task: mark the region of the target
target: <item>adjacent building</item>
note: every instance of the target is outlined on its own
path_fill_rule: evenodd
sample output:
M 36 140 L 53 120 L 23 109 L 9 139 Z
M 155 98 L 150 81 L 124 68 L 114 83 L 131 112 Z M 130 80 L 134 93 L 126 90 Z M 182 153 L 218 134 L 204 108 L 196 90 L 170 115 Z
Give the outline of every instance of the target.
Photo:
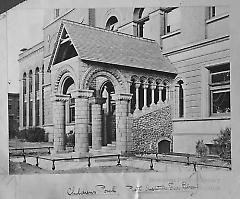
M 230 127 L 230 66 L 229 7 L 205 7 L 173 7 L 139 8 L 53 9 L 46 10 L 45 23 L 43 30 L 44 40 L 23 52 L 19 55 L 21 87 L 20 92 L 20 129 L 36 126 L 43 127 L 48 135 L 49 141 L 53 142 L 56 153 L 65 150 L 65 135 L 75 133 L 75 149 L 77 153 L 84 154 L 90 151 L 98 151 L 112 149 L 122 153 L 129 152 L 177 152 L 194 153 L 197 140 L 202 139 L 208 144 L 210 154 L 213 140 L 222 128 Z
M 9 125 L 9 129 L 10 137 L 15 135 L 19 128 L 19 93 L 8 93 L 8 109 Z

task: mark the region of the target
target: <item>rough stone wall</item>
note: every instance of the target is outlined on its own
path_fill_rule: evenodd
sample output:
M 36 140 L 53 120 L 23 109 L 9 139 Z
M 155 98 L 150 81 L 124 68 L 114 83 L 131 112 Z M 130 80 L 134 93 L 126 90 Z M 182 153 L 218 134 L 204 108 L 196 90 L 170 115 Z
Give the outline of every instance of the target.
M 166 106 L 157 110 L 137 118 L 133 119 L 132 133 L 133 143 L 132 147 L 132 151 L 139 152 L 147 152 L 156 153 L 158 149 L 158 143 L 160 139 L 168 138 L 172 140 L 172 136 L 173 126 L 171 114 L 171 108 L 170 106 Z

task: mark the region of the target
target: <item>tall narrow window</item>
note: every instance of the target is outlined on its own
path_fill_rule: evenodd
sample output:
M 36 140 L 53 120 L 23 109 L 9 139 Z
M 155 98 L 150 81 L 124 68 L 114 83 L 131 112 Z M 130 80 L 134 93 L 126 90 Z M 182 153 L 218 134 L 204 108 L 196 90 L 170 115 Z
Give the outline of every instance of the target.
M 229 63 L 227 64 L 220 65 L 213 67 L 210 68 L 210 85 L 209 83 L 210 89 L 210 93 L 211 115 L 219 115 L 228 114 L 231 112 L 230 99 L 230 65 Z
M 24 73 L 23 76 L 23 97 L 22 95 L 23 99 L 23 125 L 25 128 L 26 124 L 26 106 L 27 108 L 26 103 L 27 103 L 26 96 L 27 98 L 26 93 L 26 73 Z
M 32 78 L 32 70 L 30 70 L 29 75 L 29 96 L 30 100 L 29 105 L 29 126 L 32 126 L 33 124 L 33 98 L 31 97 L 33 97 L 32 93 L 33 91 L 32 87 L 33 89 L 32 81 L 33 83 Z
M 37 68 L 35 74 L 35 114 L 36 114 L 35 116 L 36 126 L 39 126 L 40 121 L 39 120 L 40 116 L 39 115 L 39 96 L 40 98 L 39 93 L 39 68 Z
M 70 98 L 69 109 L 69 115 L 70 113 L 69 117 L 69 121 L 70 123 L 75 122 L 75 99 L 74 98 Z
M 60 13 L 60 9 L 54 9 L 54 16 L 55 18 L 59 17 Z
M 134 35 L 138 37 L 144 37 L 144 27 L 145 23 L 149 20 L 149 17 L 148 16 L 144 17 L 142 16 L 143 14 L 144 8 L 135 8 L 134 11 L 133 15 L 133 19 L 135 24 L 134 29 Z
M 212 6 L 208 8 L 208 14 L 209 14 L 208 18 L 210 19 L 216 16 L 216 7 L 214 6 Z
M 179 117 L 183 117 L 184 115 L 184 92 L 182 84 L 183 84 L 183 81 L 180 80 L 178 83 L 179 83 Z

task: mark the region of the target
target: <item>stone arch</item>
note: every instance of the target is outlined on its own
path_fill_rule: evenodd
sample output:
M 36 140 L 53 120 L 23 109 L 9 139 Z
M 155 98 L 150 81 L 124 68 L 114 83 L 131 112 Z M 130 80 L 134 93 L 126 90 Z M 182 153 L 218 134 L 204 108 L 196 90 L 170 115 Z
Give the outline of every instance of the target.
M 162 138 L 158 139 L 156 145 L 158 146 L 156 146 L 158 153 L 168 153 L 172 151 L 172 139 L 168 137 L 160 137 Z
M 62 90 L 62 87 L 65 81 L 68 77 L 71 77 L 73 80 L 75 84 L 75 89 L 77 89 L 77 84 L 78 86 L 77 81 L 78 83 L 77 78 L 75 75 L 75 73 L 73 69 L 70 65 L 64 65 L 66 66 L 62 66 L 57 72 L 56 77 L 55 75 L 54 86 L 54 93 L 56 93 L 61 94 Z
M 111 81 L 115 89 L 116 93 L 116 94 L 125 93 L 129 93 L 129 90 L 127 84 L 123 75 L 116 69 L 108 69 L 94 68 L 90 68 L 90 69 L 86 71 L 84 75 L 80 84 L 80 88 L 83 89 L 89 89 L 89 87 L 92 81 L 98 77 L 105 77 L 110 81 Z

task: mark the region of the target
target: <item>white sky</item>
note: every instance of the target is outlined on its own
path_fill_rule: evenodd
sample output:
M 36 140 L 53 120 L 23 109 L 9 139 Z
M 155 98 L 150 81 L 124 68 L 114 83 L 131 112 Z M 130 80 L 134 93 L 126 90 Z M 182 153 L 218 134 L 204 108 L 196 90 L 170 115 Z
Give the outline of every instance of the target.
M 29 48 L 43 40 L 43 30 L 42 32 L 44 9 L 28 9 L 18 8 L 21 6 L 17 6 L 7 12 L 7 32 L 8 40 L 7 38 L 8 48 L 8 80 L 10 83 L 8 88 L 8 92 L 12 92 L 17 93 L 19 92 L 19 71 L 18 56 L 20 52 L 20 49 L 25 48 Z

